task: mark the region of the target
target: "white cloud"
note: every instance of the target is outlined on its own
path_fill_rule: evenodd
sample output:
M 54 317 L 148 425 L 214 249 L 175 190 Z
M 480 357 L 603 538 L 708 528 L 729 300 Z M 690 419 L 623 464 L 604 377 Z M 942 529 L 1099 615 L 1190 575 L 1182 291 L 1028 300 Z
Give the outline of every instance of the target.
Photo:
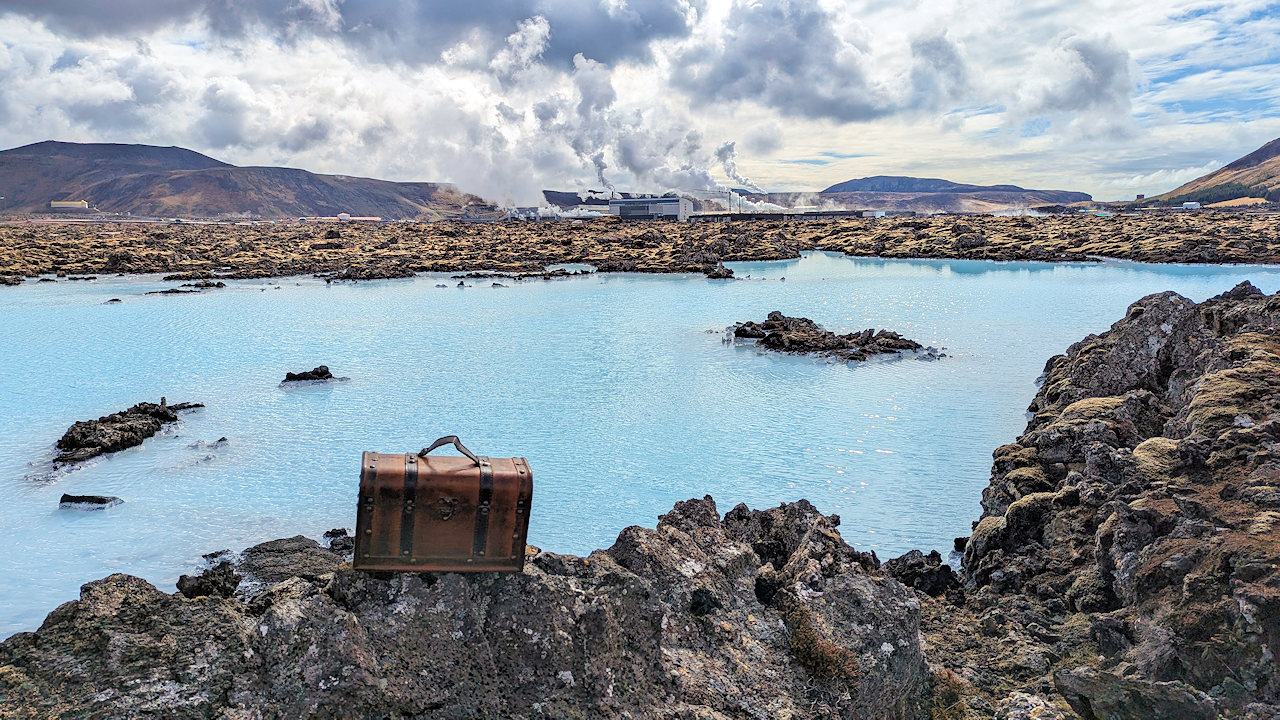
M 225 17 L 210 18 L 203 3 L 133 0 L 132 6 L 154 6 L 144 22 L 130 22 L 109 4 L 15 2 L 0 13 L 0 146 L 50 139 L 178 144 L 239 164 L 276 164 L 402 180 L 449 180 L 500 201 L 536 203 L 540 188 L 595 188 L 608 181 L 623 189 L 708 188 L 752 178 L 769 189 L 814 189 L 864 174 L 916 174 L 964 181 L 1084 190 L 1105 198 L 1166 191 L 1198 169 L 1229 161 L 1280 134 L 1280 99 L 1274 43 L 1280 23 L 1263 0 L 1150 2 L 1111 0 L 1028 3 L 1006 0 L 887 3 L 785 0 L 767 4 L 724 0 L 601 0 L 573 11 L 546 0 L 513 0 L 496 8 L 425 6 L 401 0 L 301 0 L 243 3 Z

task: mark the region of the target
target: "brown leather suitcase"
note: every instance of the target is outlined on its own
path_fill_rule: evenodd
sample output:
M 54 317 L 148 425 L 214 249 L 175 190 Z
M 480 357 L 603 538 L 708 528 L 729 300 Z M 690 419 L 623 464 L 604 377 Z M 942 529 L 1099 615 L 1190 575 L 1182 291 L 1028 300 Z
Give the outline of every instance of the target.
M 532 473 L 525 458 L 491 458 L 473 455 L 455 436 L 445 436 L 416 454 L 363 453 L 353 566 L 359 570 L 466 572 L 495 571 L 519 572 L 523 567 L 533 488 Z M 431 451 L 450 442 L 466 457 L 428 456 Z

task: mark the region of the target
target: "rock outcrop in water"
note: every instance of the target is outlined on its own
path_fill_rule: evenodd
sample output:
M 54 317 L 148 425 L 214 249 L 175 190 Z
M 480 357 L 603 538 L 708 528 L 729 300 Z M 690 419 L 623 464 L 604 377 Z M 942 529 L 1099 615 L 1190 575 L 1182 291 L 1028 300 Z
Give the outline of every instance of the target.
M 163 397 L 160 404 L 142 402 L 126 410 L 101 417 L 96 420 L 80 421 L 74 423 L 58 441 L 55 447 L 62 452 L 53 460 L 57 464 L 80 462 L 101 455 L 140 445 L 143 441 L 159 432 L 165 424 L 176 422 L 181 411 L 204 406 L 198 403 L 181 403 L 169 406 Z
M 736 338 L 757 340 L 759 346 L 775 351 L 798 354 L 810 354 L 847 361 L 862 361 L 874 356 L 926 350 L 933 357 L 941 356 L 933 349 L 929 349 L 892 331 L 868 329 L 858 333 L 839 335 L 822 329 L 811 319 L 784 316 L 780 311 L 772 311 L 763 323 L 747 322 L 734 327 L 733 334 Z
M 287 372 L 285 377 L 282 383 L 307 382 L 323 382 L 348 380 L 348 378 L 337 377 L 333 375 L 329 368 L 325 365 L 320 365 L 308 371 L 304 371 L 299 373 Z
M 123 502 L 120 498 L 112 496 L 62 494 L 59 503 L 59 509 L 87 511 L 101 510 L 118 505 Z
M 735 508 L 721 518 L 710 498 L 680 503 L 652 529 L 626 528 L 613 546 L 584 558 L 531 551 L 524 573 L 504 575 L 414 574 L 379 576 L 354 572 L 342 556 L 303 538 L 274 541 L 245 551 L 239 565 L 220 564 L 198 578 L 183 578 L 183 594 L 168 594 L 133 576 L 116 575 L 85 585 L 80 598 L 53 611 L 38 632 L 18 634 L 0 644 L 0 692 L 12 717 L 162 715 L 169 717 L 574 717 L 589 718 L 794 717 L 916 717 L 931 678 L 919 643 L 918 603 L 912 592 L 878 571 L 874 555 L 856 552 L 841 540 L 834 523 L 803 501 L 766 511 Z

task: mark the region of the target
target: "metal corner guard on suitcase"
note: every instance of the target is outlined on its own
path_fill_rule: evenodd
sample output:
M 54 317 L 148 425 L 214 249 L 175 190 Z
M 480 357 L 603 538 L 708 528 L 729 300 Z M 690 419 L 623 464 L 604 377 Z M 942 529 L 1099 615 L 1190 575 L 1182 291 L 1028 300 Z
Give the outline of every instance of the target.
M 360 570 L 384 571 L 489 572 L 520 572 L 523 568 L 533 489 L 532 472 L 525 457 L 493 458 L 472 454 L 456 436 L 444 436 L 416 454 L 363 453 L 353 566 Z M 433 450 L 450 443 L 464 456 L 429 455 Z

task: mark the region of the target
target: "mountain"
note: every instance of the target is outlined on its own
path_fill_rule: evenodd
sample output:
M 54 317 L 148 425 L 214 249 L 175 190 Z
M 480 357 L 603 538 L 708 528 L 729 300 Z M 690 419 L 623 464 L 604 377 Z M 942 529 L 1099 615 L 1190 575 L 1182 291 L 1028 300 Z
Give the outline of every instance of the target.
M 143 216 L 296 218 L 302 216 L 330 216 L 342 213 L 391 219 L 439 218 L 460 214 L 465 206 L 485 204 L 481 198 L 461 192 L 448 183 L 402 183 L 337 175 L 323 175 L 291 168 L 234 166 L 184 148 L 117 144 L 87 144 L 46 141 L 0 152 L 0 213 L 48 213 L 50 200 L 86 200 L 99 211 Z
M 1192 201 L 1208 204 L 1246 198 L 1261 198 L 1273 202 L 1280 202 L 1280 137 L 1267 143 L 1257 150 L 1213 172 L 1185 184 L 1168 193 L 1147 199 L 1146 203 L 1157 202 L 1178 203 Z
M 943 179 L 896 176 L 876 176 L 850 180 L 830 186 L 819 193 L 819 203 L 829 203 L 849 208 L 896 210 L 908 210 L 925 213 L 940 212 L 997 212 L 1046 205 L 1067 205 L 1072 203 L 1092 201 L 1092 197 L 1086 193 L 1056 190 L 1032 190 L 1013 185 L 998 185 L 986 186 L 958 183 Z
M 1011 185 L 982 186 L 957 183 L 942 179 L 899 176 L 874 176 L 865 178 L 854 179 L 833 185 L 825 189 L 822 193 L 870 192 L 925 193 L 967 193 L 988 191 L 1007 192 L 1028 192 L 1023 188 Z

